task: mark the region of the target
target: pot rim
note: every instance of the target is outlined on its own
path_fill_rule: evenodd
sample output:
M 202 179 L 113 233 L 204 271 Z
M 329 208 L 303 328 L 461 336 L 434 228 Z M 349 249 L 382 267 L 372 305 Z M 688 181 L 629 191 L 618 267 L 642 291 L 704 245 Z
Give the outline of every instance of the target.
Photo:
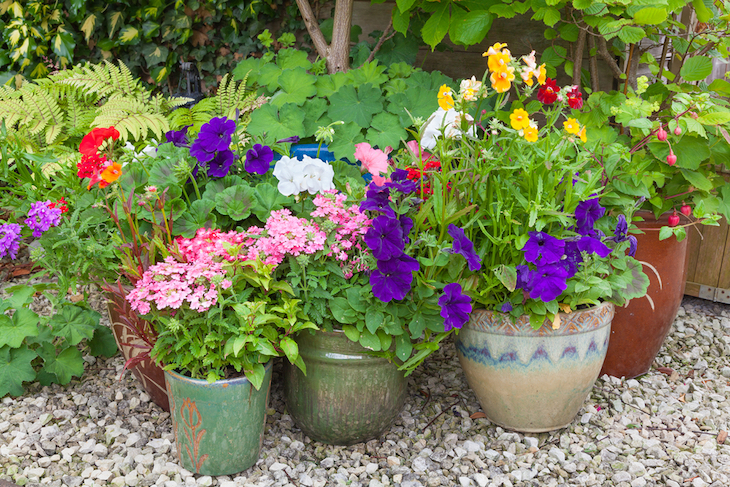
M 194 386 L 205 387 L 215 387 L 226 388 L 232 386 L 250 384 L 249 380 L 245 375 L 228 379 L 220 379 L 210 383 L 205 379 L 195 379 L 179 373 L 173 370 L 163 370 L 166 376 L 168 375 L 180 382 L 184 382 Z M 273 363 L 271 359 L 264 364 L 265 372 L 266 374 L 272 369 Z

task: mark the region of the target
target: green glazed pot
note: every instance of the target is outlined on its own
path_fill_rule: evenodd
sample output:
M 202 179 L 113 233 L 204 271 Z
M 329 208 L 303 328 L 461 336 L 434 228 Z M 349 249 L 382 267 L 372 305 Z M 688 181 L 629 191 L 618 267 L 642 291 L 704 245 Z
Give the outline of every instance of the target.
M 296 367 L 286 363 L 284 374 L 284 394 L 288 412 L 303 432 L 312 439 L 328 444 L 349 445 L 366 441 L 378 437 L 387 430 L 403 408 L 407 393 L 407 382 L 403 372 L 397 370 L 397 365 L 384 359 L 368 355 L 363 347 L 351 341 L 340 331 L 328 332 L 318 331 L 313 334 L 308 332 L 301 332 L 297 338 L 300 354 L 306 365 L 306 376 Z
M 217 381 L 210 384 L 205 380 L 194 379 L 169 371 L 165 371 L 165 380 L 170 401 L 172 422 L 176 440 L 178 458 L 182 467 L 191 472 L 213 476 L 234 474 L 247 469 L 256 463 L 262 446 L 272 372 L 272 361 L 265 365 L 266 373 L 261 389 L 257 391 L 245 377 Z

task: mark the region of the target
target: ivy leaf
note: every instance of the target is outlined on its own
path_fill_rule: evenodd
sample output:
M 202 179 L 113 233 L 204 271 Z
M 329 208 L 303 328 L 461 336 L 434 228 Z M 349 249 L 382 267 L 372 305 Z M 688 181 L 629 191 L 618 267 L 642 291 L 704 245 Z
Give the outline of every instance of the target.
M 86 339 L 91 339 L 97 326 L 99 325 L 100 317 L 99 313 L 76 306 L 69 305 L 61 307 L 61 310 L 54 315 L 49 322 L 54 336 L 65 338 L 68 344 L 74 346 Z
M 284 208 L 286 206 L 293 204 L 294 200 L 291 196 L 288 197 L 281 194 L 276 187 L 269 183 L 259 183 L 254 190 L 255 202 L 252 211 L 259 221 L 264 222 L 267 220 L 271 212 Z
M 216 206 L 215 201 L 210 199 L 195 200 L 190 206 L 188 210 L 175 223 L 174 229 L 175 233 L 187 238 L 193 238 L 196 234 L 198 229 L 203 228 L 212 228 L 216 222 L 216 216 L 212 212 Z
M 296 67 L 298 68 L 285 70 L 278 79 L 280 90 L 271 98 L 270 103 L 278 108 L 287 103 L 292 103 L 296 105 L 302 105 L 309 97 L 313 96 L 318 92 L 314 85 L 316 77 L 307 73 L 302 67 Z
M 468 46 L 476 44 L 482 41 L 490 30 L 493 20 L 493 16 L 486 10 L 478 10 L 466 13 L 463 9 L 455 8 L 452 13 L 449 35 L 450 39 L 455 43 L 461 45 Z
M 304 131 L 303 121 L 306 113 L 294 104 L 286 104 L 278 109 L 270 104 L 266 104 L 261 107 L 253 111 L 247 130 L 252 136 L 267 134 L 268 139 L 279 140 L 295 135 L 300 136 Z
M 146 45 L 141 49 L 141 53 L 144 55 L 147 66 L 154 66 L 166 62 L 169 52 L 168 48 L 164 46 L 151 43 Z
M 230 216 L 234 221 L 241 221 L 248 217 L 251 213 L 251 209 L 253 205 L 253 192 L 250 186 L 246 185 L 237 185 L 227 189 L 216 195 L 215 199 L 216 209 L 224 215 Z
M 71 34 L 67 32 L 56 34 L 53 38 L 52 45 L 52 49 L 55 54 L 59 57 L 63 57 L 69 60 L 73 60 L 73 54 L 75 43 Z
M 361 126 L 353 122 L 349 122 L 335 127 L 335 137 L 333 142 L 327 148 L 334 154 L 337 159 L 347 159 L 354 162 L 355 144 L 365 141 L 365 138 L 362 133 Z
M 84 371 L 84 363 L 83 358 L 79 350 L 74 346 L 68 346 L 56 355 L 52 345 L 48 344 L 43 344 L 45 346 L 38 350 L 44 350 L 41 354 L 44 360 L 44 370 L 55 375 L 59 384 L 64 385 L 69 383 L 72 377 L 80 377 Z
M 142 31 L 144 39 L 149 39 L 155 37 L 159 34 L 160 24 L 156 22 L 151 21 L 147 21 L 142 24 Z
M 37 353 L 24 346 L 18 349 L 11 348 L 10 346 L 2 346 L 0 349 L 0 398 L 6 395 L 19 396 L 25 393 L 22 383 L 33 381 L 36 377 L 36 373 L 31 364 L 32 361 L 37 357 Z
M 92 14 L 88 15 L 84 21 L 80 29 L 84 34 L 84 39 L 88 42 L 89 39 L 95 28 L 97 18 L 96 14 Z
M 27 337 L 37 336 L 39 332 L 38 327 L 39 318 L 37 314 L 28 308 L 21 307 L 17 309 L 11 318 L 4 314 L 0 315 L 0 347 L 7 345 L 13 348 L 19 348 Z
M 443 2 L 429 17 L 421 30 L 421 34 L 423 41 L 430 46 L 433 52 L 436 45 L 442 41 L 449 29 L 450 21 L 449 2 Z
M 367 132 L 367 139 L 372 144 L 383 149 L 388 146 L 395 148 L 399 146 L 402 140 L 408 139 L 408 134 L 400 122 L 398 116 L 387 112 L 382 112 L 375 116 L 372 121 L 371 125 Z
M 120 31 L 119 36 L 120 43 L 127 45 L 137 45 L 140 41 L 140 33 L 138 29 L 131 26 L 127 26 Z
M 110 328 L 102 325 L 98 325 L 95 330 L 93 338 L 86 343 L 89 347 L 89 352 L 94 356 L 103 356 L 108 358 L 114 356 L 118 350 L 116 342 Z
M 712 61 L 709 57 L 701 56 L 695 56 L 686 60 L 680 71 L 681 77 L 686 81 L 699 81 L 703 80 L 712 73 Z
M 379 89 L 368 83 L 358 87 L 357 92 L 353 86 L 347 85 L 344 86 L 330 97 L 330 108 L 327 115 L 334 121 L 354 122 L 360 127 L 367 127 L 370 123 L 374 114 L 383 111 L 383 106 L 382 95 Z

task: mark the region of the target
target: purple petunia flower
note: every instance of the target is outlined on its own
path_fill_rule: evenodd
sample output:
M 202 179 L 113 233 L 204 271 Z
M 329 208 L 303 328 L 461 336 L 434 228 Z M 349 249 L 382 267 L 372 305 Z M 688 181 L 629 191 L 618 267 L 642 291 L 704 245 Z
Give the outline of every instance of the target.
M 531 282 L 532 286 L 529 292 L 530 299 L 540 299 L 545 302 L 551 301 L 557 298 L 567 287 L 568 272 L 561 263 L 550 263 L 552 264 L 541 265 L 532 273 Z
M 474 250 L 473 244 L 466 236 L 464 230 L 453 224 L 450 224 L 447 231 L 449 235 L 453 238 L 452 248 L 452 252 L 459 253 L 466 259 L 468 266 L 471 271 L 478 271 L 481 267 L 481 259 Z
M 501 312 L 504 313 L 508 313 L 512 311 L 514 309 L 513 308 L 512 304 L 508 301 L 504 303 L 503 303 L 500 309 Z
M 407 244 L 410 241 L 408 237 L 410 232 L 413 227 L 413 220 L 409 217 L 404 215 L 399 218 L 400 223 L 403 233 L 404 240 Z
M 577 246 L 579 250 L 599 255 L 599 257 L 604 258 L 608 256 L 611 252 L 611 249 L 602 243 L 600 239 L 589 236 L 582 236 L 577 242 Z
M 399 300 L 403 299 L 411 288 L 411 284 L 413 277 L 412 273 L 418 270 L 419 265 L 417 260 L 405 254 L 386 260 L 377 260 L 377 269 L 372 272 L 370 276 L 370 284 L 375 297 L 384 302 L 389 302 L 394 299 Z
M 196 142 L 202 143 L 202 148 L 207 152 L 211 152 L 222 151 L 228 149 L 231 143 L 232 135 L 235 131 L 236 127 L 235 121 L 222 117 L 215 117 L 201 127 Z
M 528 290 L 532 287 L 531 278 L 532 280 L 532 275 L 531 271 L 527 265 L 519 265 L 515 267 L 517 276 L 516 281 L 516 287 L 524 290 Z
M 230 150 L 224 150 L 219 152 L 218 152 L 208 165 L 208 170 L 207 172 L 208 176 L 220 178 L 227 176 L 234 159 L 234 153 Z
M 638 244 L 636 237 L 632 235 L 627 235 L 628 229 L 628 224 L 624 215 L 619 215 L 617 225 L 614 232 L 614 237 L 611 237 L 608 239 L 618 243 L 629 240 L 630 244 L 629 251 L 629 256 L 633 257 L 636 252 Z
M 441 308 L 440 314 L 444 319 L 444 330 L 449 331 L 454 328 L 460 329 L 469 319 L 469 315 L 472 310 L 471 299 L 468 295 L 463 294 L 461 285 L 457 283 L 452 283 L 445 286 L 443 295 L 439 298 L 438 303 Z
M 360 212 L 363 212 L 367 210 L 381 212 L 390 217 L 391 218 L 395 218 L 395 212 L 390 205 L 389 195 L 390 190 L 387 188 L 371 184 L 366 194 L 366 198 L 360 205 Z
M 190 154 L 197 159 L 200 164 L 206 163 L 212 160 L 215 155 L 216 151 L 209 151 L 203 142 L 198 137 L 193 143 L 190 148 Z
M 373 220 L 371 226 L 367 231 L 363 239 L 375 258 L 381 260 L 387 260 L 398 255 L 402 254 L 405 247 L 403 229 L 399 220 L 395 218 L 391 218 L 385 215 L 380 215 Z
M 9 255 L 11 259 L 15 259 L 19 248 L 19 243 L 21 239 L 21 234 L 20 236 L 21 229 L 20 225 L 15 223 L 6 223 L 0 226 L 0 259 Z
M 403 169 L 397 168 L 390 174 L 391 181 L 384 184 L 385 187 L 391 188 L 404 194 L 409 194 L 415 192 L 418 187 L 418 182 L 407 179 L 408 171 Z
M 565 245 L 565 259 L 560 262 L 566 267 L 568 278 L 574 277 L 580 265 L 583 261 L 583 257 L 578 245 L 578 241 L 574 240 L 568 240 Z
M 246 154 L 245 166 L 245 170 L 250 173 L 265 174 L 269 171 L 271 162 L 272 162 L 274 157 L 272 149 L 268 146 L 260 144 L 255 144 L 252 149 L 248 150 Z
M 586 232 L 592 231 L 595 222 L 605 214 L 605 208 L 601 207 L 597 198 L 593 198 L 579 203 L 576 208 L 575 214 L 576 220 L 576 225 L 578 229 L 578 233 L 586 234 Z
M 628 255 L 632 257 L 634 257 L 636 253 L 638 245 L 638 242 L 635 236 L 632 235 L 628 237 L 630 242 L 630 245 Z
M 165 133 L 165 135 L 167 142 L 171 143 L 175 146 L 180 147 L 187 147 L 187 131 L 190 125 L 184 127 L 178 131 L 172 130 Z
M 298 143 L 300 139 L 300 137 L 298 136 L 292 136 L 283 139 L 277 140 L 276 143 Z
M 564 254 L 564 248 L 565 242 L 544 232 L 540 232 L 530 231 L 529 238 L 522 249 L 527 262 L 538 264 L 549 264 L 557 262 L 561 259 Z
M 43 233 L 53 226 L 56 226 L 60 223 L 62 210 L 59 208 L 49 208 L 50 201 L 38 201 L 31 204 L 31 209 L 28 213 L 28 218 L 24 222 L 33 232 L 33 237 L 41 237 Z

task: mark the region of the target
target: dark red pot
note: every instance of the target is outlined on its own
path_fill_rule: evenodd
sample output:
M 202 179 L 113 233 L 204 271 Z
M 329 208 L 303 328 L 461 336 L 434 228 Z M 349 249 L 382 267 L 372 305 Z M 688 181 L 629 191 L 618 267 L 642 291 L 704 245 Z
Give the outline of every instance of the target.
M 679 242 L 673 237 L 659 241 L 659 228 L 668 224 L 668 213 L 657 219 L 649 212 L 642 211 L 638 214 L 646 221 L 635 223 L 644 233 L 636 236 L 638 241 L 636 258 L 645 263 L 644 269 L 650 280 L 647 297 L 631 300 L 628 307 L 617 307 L 612 324 L 607 355 L 600 373 L 618 377 L 632 378 L 648 372 L 667 335 L 676 316 L 683 297 L 687 272 L 687 260 L 688 238 Z M 661 279 L 661 284 L 657 277 L 656 272 Z
M 133 360 L 129 368 L 144 390 L 150 397 L 152 401 L 169 413 L 170 408 L 163 369 L 154 362 L 148 355 L 149 350 L 154 342 L 150 324 L 136 317 L 126 302 L 117 294 L 107 293 L 108 300 L 107 305 L 111 326 L 114 337 L 126 363 L 142 355 L 146 355 L 146 358 Z

